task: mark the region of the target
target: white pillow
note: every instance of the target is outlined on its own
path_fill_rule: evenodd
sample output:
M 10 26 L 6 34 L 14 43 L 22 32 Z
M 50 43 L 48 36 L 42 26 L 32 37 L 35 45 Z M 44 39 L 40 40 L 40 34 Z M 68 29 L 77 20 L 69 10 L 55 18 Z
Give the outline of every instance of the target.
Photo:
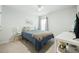
M 34 27 L 30 27 L 30 30 L 35 30 Z
M 23 31 L 22 29 L 23 32 L 30 31 L 34 30 L 34 27 L 23 27 Z

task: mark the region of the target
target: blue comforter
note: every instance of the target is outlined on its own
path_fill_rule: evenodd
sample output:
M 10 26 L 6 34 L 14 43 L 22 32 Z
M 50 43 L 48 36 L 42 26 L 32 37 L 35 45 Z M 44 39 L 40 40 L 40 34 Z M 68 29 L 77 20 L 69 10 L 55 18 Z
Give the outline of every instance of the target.
M 48 33 L 47 31 L 41 31 L 37 30 L 35 31 L 26 31 L 22 32 L 22 37 L 27 39 L 28 40 L 34 45 L 35 45 L 36 49 L 38 49 L 38 50 L 42 48 L 45 44 L 47 44 L 50 39 L 55 37 L 53 35 L 53 34 L 48 35 L 48 34 L 46 36 L 46 33 Z M 42 39 L 40 40 L 39 41 L 40 37 L 40 35 Z M 36 37 L 34 37 L 35 35 Z M 45 36 L 44 34 L 45 33 Z M 43 35 L 42 36 L 42 34 L 43 34 Z M 38 36 L 39 37 L 37 37 L 37 36 Z

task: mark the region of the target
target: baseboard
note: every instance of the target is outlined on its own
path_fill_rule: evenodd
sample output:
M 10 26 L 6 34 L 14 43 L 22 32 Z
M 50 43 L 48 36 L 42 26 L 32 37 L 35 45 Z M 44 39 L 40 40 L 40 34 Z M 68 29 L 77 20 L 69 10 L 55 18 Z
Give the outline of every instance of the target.
M 0 41 L 0 45 L 1 44 L 9 43 L 9 40 L 4 40 L 6 41 Z

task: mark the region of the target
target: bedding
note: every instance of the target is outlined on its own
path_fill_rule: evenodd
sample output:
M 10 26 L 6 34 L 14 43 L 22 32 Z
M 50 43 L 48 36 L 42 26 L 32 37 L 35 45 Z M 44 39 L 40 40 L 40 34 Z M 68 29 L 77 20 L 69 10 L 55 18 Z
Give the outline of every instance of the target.
M 53 34 L 47 31 L 29 31 L 26 33 L 29 33 L 33 35 L 31 36 L 40 41 L 44 39 L 43 38 L 47 36 Z
M 47 44 L 50 39 L 55 37 L 53 35 L 51 32 L 45 31 L 35 30 L 31 30 L 33 31 L 23 31 L 22 33 L 22 37 L 27 39 L 28 40 L 34 45 L 35 45 L 35 46 L 38 50 L 42 48 L 45 44 Z

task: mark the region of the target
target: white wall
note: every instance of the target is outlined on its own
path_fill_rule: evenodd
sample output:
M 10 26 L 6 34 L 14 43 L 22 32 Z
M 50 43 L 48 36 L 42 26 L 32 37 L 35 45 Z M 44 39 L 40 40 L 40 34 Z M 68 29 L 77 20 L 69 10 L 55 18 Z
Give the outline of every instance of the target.
M 13 36 L 13 32 L 16 28 L 18 32 L 21 32 L 22 29 L 25 24 L 26 20 L 31 20 L 29 21 L 33 22 L 33 26 L 37 26 L 36 27 L 38 26 L 37 22 L 38 24 L 37 16 L 29 15 L 26 13 L 24 13 L 13 8 L 9 6 L 2 6 L 3 13 L 2 14 L 2 24 L 3 30 L 2 28 L 0 39 L 0 43 L 2 43 L 8 41 L 9 41 L 9 39 Z
M 1 25 L 1 18 L 2 10 L 2 6 L 0 4 L 0 27 Z
M 76 18 L 75 19 L 76 11 L 76 6 L 70 8 L 68 8 L 61 10 L 59 10 L 55 12 L 50 13 L 46 16 L 48 16 L 49 27 L 49 31 L 53 32 L 55 36 L 56 35 L 57 35 L 65 31 L 72 31 L 74 26 L 74 22 Z
M 0 43 L 2 43 L 4 39 L 2 38 L 6 38 L 3 36 L 6 34 L 3 34 L 2 27 L 2 22 L 1 24 L 2 20 L 2 11 L 3 13 L 2 9 L 2 5 L 0 5 Z
M 79 12 L 79 5 L 77 5 L 77 12 Z

